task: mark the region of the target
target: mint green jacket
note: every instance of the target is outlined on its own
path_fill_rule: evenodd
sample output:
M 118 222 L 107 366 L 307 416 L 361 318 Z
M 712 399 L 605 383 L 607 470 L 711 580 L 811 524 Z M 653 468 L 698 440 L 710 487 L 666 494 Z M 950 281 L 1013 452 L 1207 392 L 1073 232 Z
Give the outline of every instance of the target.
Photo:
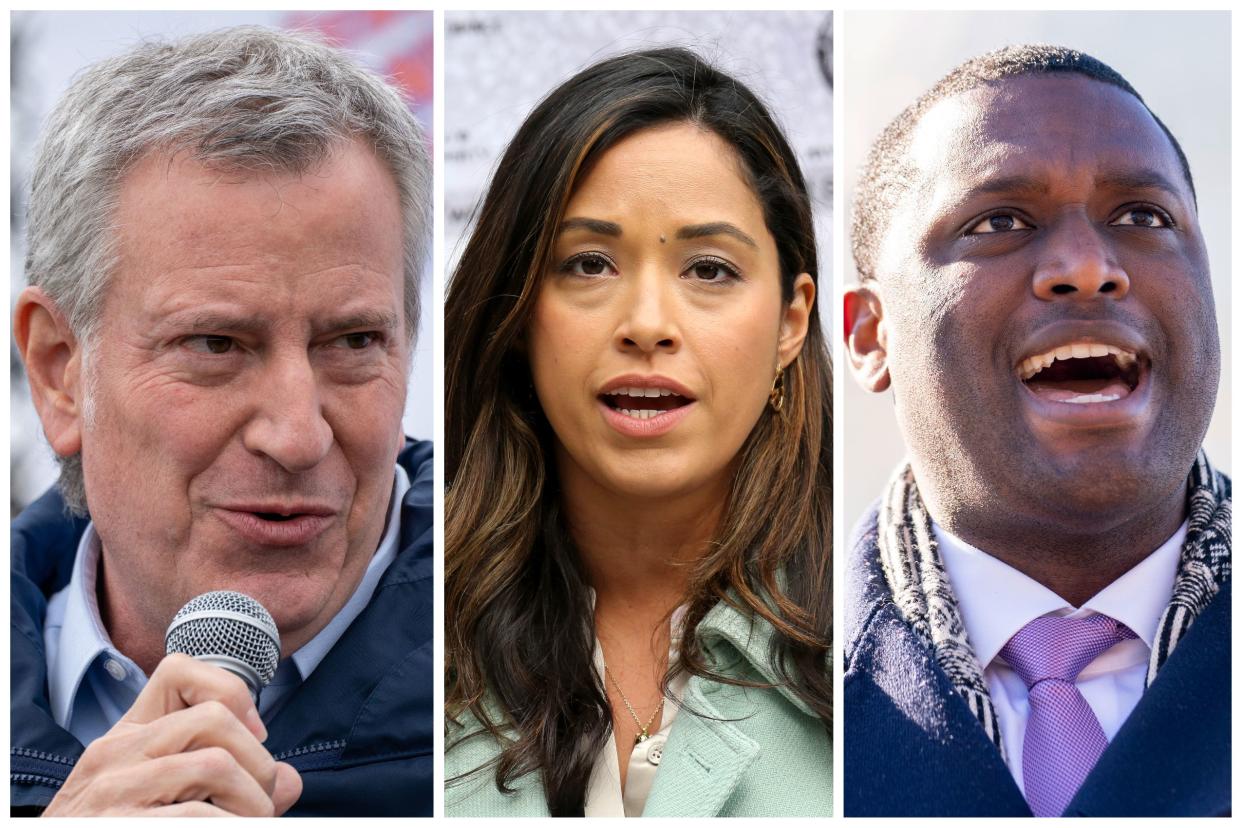
M 738 687 L 691 676 L 685 689 L 685 707 L 674 720 L 643 816 L 831 816 L 832 747 L 825 724 L 791 693 L 781 687 L 762 689 Z M 711 664 L 723 674 L 742 679 L 777 683 L 768 659 L 772 628 L 762 620 L 753 621 L 723 602 L 710 611 L 695 631 Z M 516 793 L 505 795 L 496 790 L 493 768 L 489 767 L 446 789 L 445 803 L 447 816 L 511 817 L 549 815 L 541 781 L 536 773 L 515 780 Z M 455 746 L 446 754 L 445 779 L 451 779 L 486 764 L 499 753 L 495 740 L 480 736 L 455 745 L 470 725 L 451 729 L 446 743 Z

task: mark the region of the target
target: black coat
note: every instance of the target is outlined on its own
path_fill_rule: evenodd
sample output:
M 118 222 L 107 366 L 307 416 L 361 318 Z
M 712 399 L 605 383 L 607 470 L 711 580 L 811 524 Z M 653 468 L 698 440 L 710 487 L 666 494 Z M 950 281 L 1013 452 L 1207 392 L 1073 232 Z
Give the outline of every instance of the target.
M 876 532 L 877 516 L 874 509 L 855 530 L 846 567 L 844 698 L 844 816 L 1032 816 L 1030 810 L 1002 757 L 929 651 L 921 645 L 893 602 L 880 565 Z M 1190 627 L 1067 808 L 1066 816 L 1130 816 L 1221 815 L 1230 811 L 1230 682 L 1231 580 Z
M 410 475 L 411 487 L 401 504 L 401 532 L 398 554 L 382 578 L 369 605 L 358 616 L 303 685 L 297 688 L 267 725 L 269 737 L 265 745 L 275 758 L 293 765 L 302 776 L 304 791 L 287 815 L 324 816 L 430 816 L 432 812 L 433 742 L 439 716 L 433 716 L 433 687 L 438 673 L 433 654 L 433 503 L 432 446 L 428 441 L 406 445 L 398 460 Z M 11 809 L 14 814 L 38 814 L 49 803 L 85 749 L 75 737 L 56 724 L 50 712 L 43 630 L 48 598 L 68 583 L 85 520 L 66 518 L 60 496 L 53 488 L 13 520 L 11 536 Z

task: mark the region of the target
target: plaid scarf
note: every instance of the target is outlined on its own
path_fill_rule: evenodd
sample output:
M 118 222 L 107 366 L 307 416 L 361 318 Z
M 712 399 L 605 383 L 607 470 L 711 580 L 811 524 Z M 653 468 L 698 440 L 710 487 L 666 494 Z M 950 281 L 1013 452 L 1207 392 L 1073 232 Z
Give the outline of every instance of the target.
M 895 603 L 920 640 L 929 649 L 996 747 L 1004 753 L 997 716 L 984 680 L 982 668 L 969 643 L 954 594 L 945 573 L 930 520 L 908 463 L 893 476 L 881 505 L 878 524 L 881 563 Z M 1188 524 L 1170 604 L 1161 615 L 1145 682 L 1149 686 L 1189 627 L 1231 576 L 1231 485 L 1228 477 L 1214 470 L 1201 450 L 1189 475 Z

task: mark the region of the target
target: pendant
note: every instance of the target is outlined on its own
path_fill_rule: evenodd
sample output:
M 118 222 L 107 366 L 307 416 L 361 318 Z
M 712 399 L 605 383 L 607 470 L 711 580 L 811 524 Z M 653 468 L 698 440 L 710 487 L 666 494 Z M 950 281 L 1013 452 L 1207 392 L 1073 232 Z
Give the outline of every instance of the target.
M 646 729 L 644 729 L 638 733 L 635 739 L 635 743 L 636 745 L 645 741 L 649 739 L 649 735 Z

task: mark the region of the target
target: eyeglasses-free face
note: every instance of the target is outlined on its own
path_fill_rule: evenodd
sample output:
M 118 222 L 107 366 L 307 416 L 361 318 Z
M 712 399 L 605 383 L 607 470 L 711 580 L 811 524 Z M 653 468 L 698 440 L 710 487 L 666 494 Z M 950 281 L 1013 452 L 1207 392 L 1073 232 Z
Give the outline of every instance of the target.
M 563 487 L 590 486 L 614 495 L 661 499 L 697 491 L 727 492 L 731 464 L 764 410 L 778 369 L 794 360 L 806 334 L 815 287 L 809 275 L 798 276 L 791 303 L 782 302 L 777 248 L 735 151 L 716 134 L 682 123 L 643 130 L 620 141 L 597 160 L 570 198 L 539 293 L 529 332 L 529 358 L 538 399 L 555 433 Z

